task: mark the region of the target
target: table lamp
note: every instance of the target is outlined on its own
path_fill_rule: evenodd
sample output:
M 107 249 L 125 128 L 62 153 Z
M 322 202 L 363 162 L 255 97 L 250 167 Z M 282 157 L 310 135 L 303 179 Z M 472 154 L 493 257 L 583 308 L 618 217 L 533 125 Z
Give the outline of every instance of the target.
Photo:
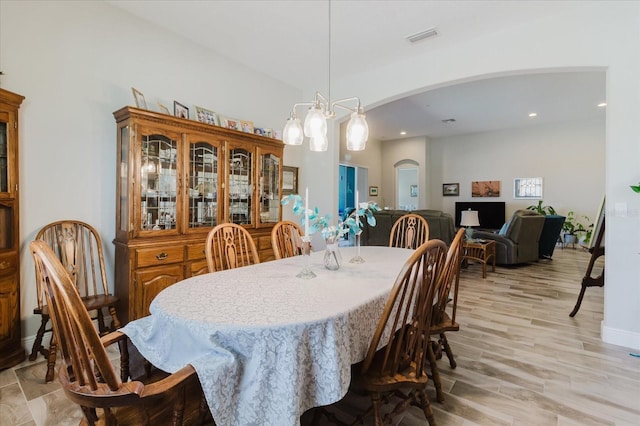
M 461 220 L 460 225 L 466 228 L 465 234 L 467 240 L 471 240 L 473 236 L 473 231 L 472 226 L 479 226 L 478 211 L 474 211 L 470 209 L 461 212 Z

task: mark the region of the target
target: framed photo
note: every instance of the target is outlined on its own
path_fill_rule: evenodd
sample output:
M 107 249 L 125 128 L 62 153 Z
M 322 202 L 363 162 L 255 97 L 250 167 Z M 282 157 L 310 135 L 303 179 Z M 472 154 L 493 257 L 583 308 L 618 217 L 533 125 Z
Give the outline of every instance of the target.
M 241 121 L 240 122 L 240 129 L 242 132 L 249 133 L 254 133 L 254 129 L 253 122 L 244 120 L 243 120 Z
M 283 166 L 282 194 L 284 196 L 298 193 L 298 168 L 290 166 Z
M 146 101 L 144 96 L 141 92 L 136 89 L 132 87 L 133 96 L 134 96 L 135 103 L 138 108 L 147 109 L 147 106 Z
M 270 128 L 263 128 L 263 136 L 265 136 L 271 138 L 273 137 L 273 130 Z
M 378 196 L 378 186 L 369 186 L 369 196 Z
M 171 115 L 171 114 L 168 108 L 163 104 L 159 102 L 158 103 L 159 111 L 164 114 Z
M 254 134 L 262 136 L 264 135 L 264 128 L 254 127 Z
M 176 101 L 174 101 L 174 116 L 187 119 L 189 118 L 189 110 L 187 107 L 180 103 Z
M 417 197 L 418 195 L 418 186 L 416 185 L 410 185 L 410 197 Z
M 212 125 L 220 126 L 220 122 L 217 114 L 213 111 L 203 108 L 199 106 L 195 106 L 196 120 L 200 122 Z
M 442 195 L 445 196 L 459 196 L 459 183 L 444 183 L 442 187 Z
M 221 126 L 227 128 L 240 131 L 241 129 L 240 125 L 240 121 L 232 118 L 224 117 L 220 119 L 221 125 Z

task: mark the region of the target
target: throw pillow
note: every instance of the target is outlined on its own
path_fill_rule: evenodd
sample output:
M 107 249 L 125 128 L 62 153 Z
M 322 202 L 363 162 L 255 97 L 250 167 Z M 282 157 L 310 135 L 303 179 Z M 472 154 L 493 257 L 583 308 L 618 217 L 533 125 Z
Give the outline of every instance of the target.
M 507 222 L 505 222 L 501 228 L 498 233 L 500 235 L 506 235 L 506 233 L 509 223 Z

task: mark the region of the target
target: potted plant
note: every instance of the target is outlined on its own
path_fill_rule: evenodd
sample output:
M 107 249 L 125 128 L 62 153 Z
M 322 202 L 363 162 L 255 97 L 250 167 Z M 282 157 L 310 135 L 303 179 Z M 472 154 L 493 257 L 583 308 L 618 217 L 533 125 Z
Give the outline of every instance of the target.
M 552 206 L 544 206 L 542 200 L 539 200 L 537 205 L 531 205 L 526 208 L 529 210 L 535 211 L 538 213 L 542 215 L 555 215 L 557 214 L 555 210 Z
M 562 228 L 564 233 L 563 238 L 565 244 L 575 244 L 579 238 L 586 243 L 589 243 L 593 228 L 593 224 L 585 225 L 581 222 L 578 219 L 573 211 L 569 211 L 566 216 L 566 218 Z M 582 215 L 582 219 L 589 223 L 590 221 L 589 216 Z

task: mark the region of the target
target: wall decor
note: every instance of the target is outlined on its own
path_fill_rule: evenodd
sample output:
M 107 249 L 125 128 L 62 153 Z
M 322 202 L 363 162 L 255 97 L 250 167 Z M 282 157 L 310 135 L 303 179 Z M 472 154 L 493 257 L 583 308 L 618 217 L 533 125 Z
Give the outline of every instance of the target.
M 196 117 L 197 121 L 208 124 L 219 126 L 220 124 L 218 116 L 215 112 L 204 108 L 199 106 L 195 106 Z
M 413 197 L 417 197 L 418 195 L 418 186 L 416 185 L 410 185 L 410 196 Z
M 174 116 L 187 119 L 189 118 L 189 109 L 185 106 L 182 104 L 174 100 Z
M 445 196 L 459 196 L 459 183 L 446 183 L 442 185 L 442 195 Z
M 369 195 L 372 196 L 378 196 L 378 186 L 369 186 Z
M 132 90 L 136 106 L 143 109 L 148 109 L 144 95 L 139 91 L 136 89 L 132 87 Z
M 283 197 L 284 196 L 298 193 L 298 167 L 287 166 L 283 166 L 282 192 Z
M 500 197 L 500 181 L 473 181 L 472 184 L 472 197 Z

